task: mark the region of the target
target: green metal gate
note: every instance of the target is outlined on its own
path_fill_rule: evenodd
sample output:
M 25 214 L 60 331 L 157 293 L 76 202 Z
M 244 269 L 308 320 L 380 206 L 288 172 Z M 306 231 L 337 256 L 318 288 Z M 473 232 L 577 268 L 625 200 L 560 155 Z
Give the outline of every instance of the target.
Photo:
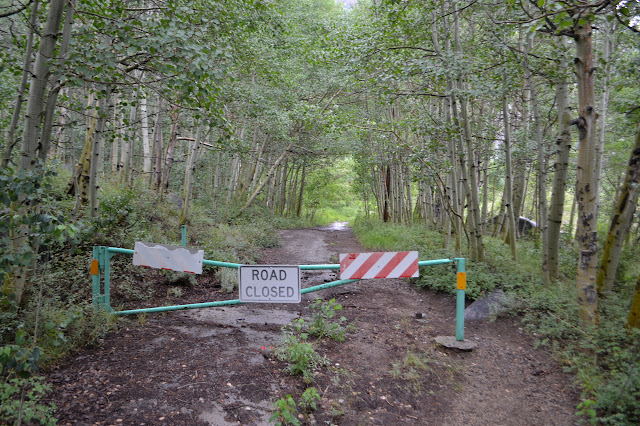
M 95 308 L 105 310 L 116 315 L 123 315 L 183 310 L 243 304 L 239 299 L 210 302 L 137 309 L 114 311 L 110 303 L 110 286 L 111 282 L 110 259 L 117 254 L 134 255 L 134 250 L 121 248 L 101 246 L 93 246 L 93 259 L 91 264 L 92 284 L 92 298 Z M 466 283 L 465 258 L 452 258 L 450 259 L 442 259 L 419 261 L 418 266 L 430 266 L 448 264 L 455 264 L 457 268 L 456 322 L 456 340 L 460 341 L 464 340 L 464 316 Z M 333 287 L 351 283 L 359 280 L 349 279 L 347 280 L 339 280 L 302 289 L 300 293 L 304 294 L 322 290 Z M 319 264 L 317 265 L 300 265 L 300 270 L 340 270 L 340 264 Z M 203 265 L 223 267 L 238 269 L 241 264 L 208 260 L 204 259 Z M 183 246 L 186 244 L 183 229 Z

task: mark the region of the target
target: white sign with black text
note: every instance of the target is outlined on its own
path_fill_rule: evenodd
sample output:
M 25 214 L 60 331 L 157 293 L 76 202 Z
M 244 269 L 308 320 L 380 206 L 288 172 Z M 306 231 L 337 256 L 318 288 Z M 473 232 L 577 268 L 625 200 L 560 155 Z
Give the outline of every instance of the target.
M 244 265 L 239 267 L 239 301 L 244 302 L 281 303 L 300 303 L 301 299 L 300 272 L 299 266 L 265 265 Z

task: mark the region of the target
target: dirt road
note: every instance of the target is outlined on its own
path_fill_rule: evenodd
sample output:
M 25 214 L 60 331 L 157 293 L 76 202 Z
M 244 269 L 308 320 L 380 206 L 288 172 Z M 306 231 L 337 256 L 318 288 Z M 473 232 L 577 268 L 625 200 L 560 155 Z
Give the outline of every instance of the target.
M 106 337 L 101 347 L 87 350 L 69 359 L 67 363 L 49 374 L 61 424 L 200 425 L 267 425 L 276 400 L 290 393 L 297 400 L 308 386 L 314 386 L 321 397 L 318 410 L 301 417 L 302 424 L 377 425 L 570 425 L 576 421 L 573 412 L 578 400 L 569 376 L 563 374 L 547 354 L 532 349 L 532 340 L 524 334 L 517 318 L 467 324 L 465 337 L 479 344 L 474 352 L 453 352 L 435 345 L 434 336 L 455 334 L 455 298 L 415 289 L 405 280 L 369 280 L 304 295 L 302 304 L 253 304 L 151 315 L 140 319 L 131 318 L 120 330 Z M 310 304 L 317 298 L 336 298 L 353 330 L 342 343 L 324 341 L 315 343 L 316 351 L 332 360 L 329 366 L 319 369 L 310 385 L 286 372 L 286 365 L 261 349 L 277 345 L 281 337 L 280 327 L 298 317 L 310 318 Z M 262 264 L 309 264 L 335 262 L 337 253 L 364 251 L 348 228 L 336 227 L 281 231 L 281 247 L 264 250 Z M 310 271 L 303 274 L 303 288 L 334 280 L 336 272 Z M 199 301 L 238 297 L 221 293 L 215 287 L 198 296 Z M 442 274 L 451 274 L 453 286 L 456 272 L 442 265 Z M 416 313 L 425 313 L 424 318 L 416 318 Z

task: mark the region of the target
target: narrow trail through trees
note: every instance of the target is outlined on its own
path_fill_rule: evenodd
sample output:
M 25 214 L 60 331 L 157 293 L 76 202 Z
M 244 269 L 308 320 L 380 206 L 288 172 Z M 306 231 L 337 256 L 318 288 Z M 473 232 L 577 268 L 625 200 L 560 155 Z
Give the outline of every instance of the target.
M 452 352 L 439 347 L 432 340 L 437 335 L 455 335 L 455 297 L 417 289 L 404 280 L 367 280 L 302 296 L 302 304 L 286 305 L 249 304 L 233 307 L 169 313 L 126 322 L 118 331 L 106 337 L 102 346 L 81 352 L 47 375 L 54 385 L 53 400 L 58 407 L 60 424 L 131 424 L 258 425 L 267 424 L 276 400 L 290 393 L 296 401 L 307 387 L 314 386 L 321 397 L 317 411 L 305 415 L 301 421 L 308 424 L 371 425 L 409 424 L 458 425 L 565 425 L 575 423 L 574 409 L 579 399 L 570 376 L 564 374 L 546 353 L 532 348 L 533 341 L 524 332 L 517 318 L 502 318 L 492 322 L 468 323 L 465 337 L 479 343 L 474 352 Z M 344 307 L 341 312 L 354 327 L 343 342 L 315 341 L 314 350 L 332 360 L 329 366 L 318 369 L 309 385 L 286 373 L 286 365 L 261 348 L 275 346 L 281 339 L 280 327 L 299 317 L 310 318 L 310 305 L 318 297 L 335 300 Z M 281 246 L 264 250 L 261 262 L 268 264 L 304 264 L 333 262 L 338 253 L 364 251 L 349 229 L 330 227 L 281 231 Z M 303 288 L 334 279 L 335 271 L 308 271 L 303 276 Z M 205 296 L 210 300 L 230 297 L 214 290 Z M 455 286 L 455 270 L 442 266 L 442 274 L 450 274 Z

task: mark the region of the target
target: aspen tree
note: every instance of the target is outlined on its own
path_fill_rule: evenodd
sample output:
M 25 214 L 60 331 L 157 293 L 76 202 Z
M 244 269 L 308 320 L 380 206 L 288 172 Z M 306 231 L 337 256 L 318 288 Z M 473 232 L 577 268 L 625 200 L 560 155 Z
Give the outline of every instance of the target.
M 640 124 L 636 133 L 634 146 L 632 147 L 628 163 L 625 180 L 620 193 L 604 245 L 596 281 L 598 293 L 602 296 L 613 289 L 615 279 L 620 259 L 620 255 L 625 238 L 627 236 L 634 217 L 640 193 Z
M 531 104 L 534 120 L 535 137 L 537 146 L 538 174 L 538 204 L 539 212 L 537 224 L 539 230 L 542 236 L 542 276 L 544 285 L 549 285 L 549 252 L 549 240 L 547 222 L 547 194 L 546 190 L 547 182 L 545 147 L 543 140 L 541 119 L 538 105 L 537 90 L 534 84 L 529 62 L 528 55 L 530 50 L 533 46 L 533 36 L 530 36 L 526 44 L 526 48 L 524 53 L 525 75 L 531 98 Z
M 16 143 L 15 132 L 18 126 L 26 89 L 28 78 L 31 73 L 32 53 L 33 45 L 33 37 L 36 30 L 39 5 L 39 0 L 34 0 L 31 9 L 29 24 L 29 29 L 27 35 L 25 53 L 25 58 L 22 70 L 21 82 L 17 92 L 17 96 L 9 126 L 6 133 L 5 148 L 1 164 L 3 168 L 8 167 L 11 160 L 12 151 Z
M 108 88 L 100 98 L 98 103 L 97 118 L 95 129 L 95 133 L 92 139 L 92 143 L 90 165 L 88 184 L 89 192 L 89 199 L 90 217 L 95 219 L 98 215 L 98 172 L 101 167 L 100 160 L 101 152 L 103 148 L 103 139 L 106 123 L 107 105 L 110 94 L 110 89 Z
M 185 225 L 189 223 L 189 214 L 193 191 L 194 179 L 197 161 L 201 155 L 204 145 L 202 144 L 203 132 L 203 125 L 201 124 L 197 127 L 195 139 L 191 140 L 189 146 L 187 159 L 185 167 L 185 172 L 183 192 L 183 205 L 180 213 L 179 222 L 181 225 Z
M 19 169 L 34 170 L 39 162 L 39 152 L 42 148 L 41 134 L 44 109 L 45 94 L 50 75 L 50 61 L 52 61 L 64 9 L 64 0 L 50 0 L 47 16 L 40 38 L 39 49 L 33 67 L 26 107 L 26 112 L 21 146 L 20 159 L 18 165 Z M 13 292 L 15 302 L 21 304 L 29 272 L 26 266 L 17 264 L 5 278 L 5 286 Z M 16 230 L 12 230 L 11 241 L 12 251 L 19 253 L 29 244 L 28 237 L 29 231 L 26 226 L 21 226 Z M 24 207 L 20 199 L 12 204 L 12 208 L 20 215 L 29 214 L 38 210 L 37 202 Z
M 511 150 L 511 143 L 509 117 L 509 110 L 507 100 L 506 87 L 503 90 L 502 104 L 504 128 L 505 171 L 505 178 L 504 201 L 507 213 L 507 221 L 509 238 L 508 242 L 510 246 L 512 259 L 517 262 L 516 231 L 513 204 L 513 197 L 511 175 L 512 177 Z M 506 86 L 506 70 L 503 74 Z
M 554 165 L 554 172 L 548 222 L 549 248 L 548 252 L 549 272 L 549 280 L 557 280 L 559 275 L 559 244 L 566 189 L 566 181 L 571 145 L 571 110 L 569 104 L 569 84 L 563 69 L 561 67 L 556 85 L 556 105 L 558 120 L 558 134 L 556 140 L 556 159 Z M 562 38 L 558 43 L 558 54 L 564 59 L 567 43 L 566 39 Z
M 595 70 L 593 62 L 591 17 L 587 17 L 582 25 L 578 24 L 574 34 L 576 49 L 576 55 L 574 61 L 577 79 L 579 105 L 578 116 L 573 122 L 577 127 L 579 135 L 579 145 L 577 170 L 576 196 L 578 209 L 577 238 L 579 248 L 578 271 L 576 283 L 576 288 L 579 306 L 579 316 L 583 324 L 592 325 L 598 323 L 598 301 L 596 287 L 597 260 L 597 228 L 598 210 L 596 189 L 597 185 L 596 144 L 596 132 L 597 114 L 595 109 L 594 78 L 593 74 Z
M 141 126 L 143 147 L 143 175 L 144 179 L 148 179 L 148 178 L 152 172 L 152 162 L 151 145 L 149 135 L 149 126 L 147 102 L 147 98 L 144 90 L 141 90 L 140 103 Z

